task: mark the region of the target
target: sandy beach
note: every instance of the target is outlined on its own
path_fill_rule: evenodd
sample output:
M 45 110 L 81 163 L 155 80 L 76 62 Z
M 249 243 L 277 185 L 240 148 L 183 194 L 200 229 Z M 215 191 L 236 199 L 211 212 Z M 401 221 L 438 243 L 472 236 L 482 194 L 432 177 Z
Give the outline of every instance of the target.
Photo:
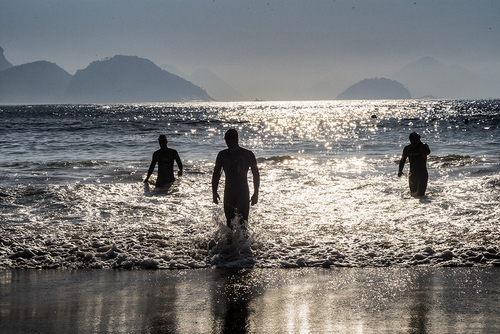
M 496 268 L 306 268 L 302 269 L 248 269 L 234 270 L 218 269 L 135 271 L 113 270 L 0 270 L 0 333 L 9 333 L 496 333 L 500 332 L 500 270 Z

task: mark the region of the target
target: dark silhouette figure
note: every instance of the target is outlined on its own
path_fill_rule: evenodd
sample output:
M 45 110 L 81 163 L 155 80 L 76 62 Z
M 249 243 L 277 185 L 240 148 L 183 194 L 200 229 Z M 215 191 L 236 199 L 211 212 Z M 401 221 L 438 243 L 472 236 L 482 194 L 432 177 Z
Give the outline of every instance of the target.
M 213 202 L 218 205 L 220 199 L 218 192 L 218 186 L 222 171 L 223 170 L 225 174 L 225 179 L 224 198 L 223 202 L 225 215 L 227 220 L 227 225 L 230 227 L 232 220 L 238 215 L 242 219 L 241 223 L 248 221 L 249 209 L 249 204 L 254 205 L 258 203 L 258 194 L 260 183 L 260 176 L 255 156 L 252 152 L 239 146 L 238 141 L 238 132 L 234 129 L 229 129 L 224 136 L 228 149 L 220 151 L 216 159 L 212 180 Z M 247 174 L 250 167 L 253 177 L 254 192 L 250 200 Z
M 426 166 L 427 156 L 431 153 L 428 145 L 421 142 L 420 135 L 415 132 L 412 132 L 409 137 L 411 144 L 405 147 L 399 165 L 398 177 L 401 177 L 405 163 L 407 158 L 409 158 L 410 164 L 409 185 L 411 193 L 420 196 L 424 196 L 427 186 L 428 178 L 428 174 Z
M 158 141 L 160 146 L 160 150 L 155 151 L 153 154 L 152 161 L 146 178 L 143 183 L 148 183 L 149 178 L 153 172 L 157 163 L 158 163 L 158 176 L 156 182 L 156 187 L 160 187 L 168 185 L 175 181 L 174 173 L 173 171 L 174 161 L 176 162 L 179 170 L 178 172 L 178 176 L 182 176 L 183 165 L 178 154 L 176 150 L 167 147 L 168 140 L 164 134 L 159 136 Z

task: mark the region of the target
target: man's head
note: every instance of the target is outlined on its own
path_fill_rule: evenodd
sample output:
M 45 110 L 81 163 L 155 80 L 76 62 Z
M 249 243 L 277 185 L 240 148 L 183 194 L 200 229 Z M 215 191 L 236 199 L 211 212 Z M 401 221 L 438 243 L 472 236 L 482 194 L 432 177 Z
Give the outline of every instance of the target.
M 412 144 L 416 144 L 420 142 L 420 138 L 421 138 L 419 134 L 415 132 L 412 132 L 409 136 L 410 141 Z
M 167 146 L 168 141 L 166 135 L 162 134 L 161 134 L 158 139 L 158 141 L 160 145 L 161 148 L 163 148 Z
M 238 132 L 233 128 L 231 129 L 229 129 L 225 134 L 224 138 L 229 149 L 236 149 L 239 147 L 238 142 Z

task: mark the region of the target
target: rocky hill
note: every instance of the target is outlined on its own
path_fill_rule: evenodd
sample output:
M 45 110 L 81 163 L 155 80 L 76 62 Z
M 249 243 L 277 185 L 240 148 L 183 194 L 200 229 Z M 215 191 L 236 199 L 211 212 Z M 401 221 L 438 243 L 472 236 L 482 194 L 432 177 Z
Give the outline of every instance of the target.
M 72 103 L 129 103 L 152 102 L 177 102 L 198 100 L 199 101 L 209 101 L 213 100 L 204 90 L 188 81 L 161 69 L 149 60 L 133 56 L 118 55 L 109 59 L 93 62 L 86 69 L 78 70 L 69 83 L 64 101 Z
M 38 61 L 21 65 L 11 67 L 0 72 L 0 103 L 5 104 L 33 104 L 58 103 L 62 100 L 69 82 L 71 78 L 70 74 L 55 64 L 45 61 Z
M 396 81 L 384 78 L 373 78 L 371 79 L 365 79 L 351 86 L 345 91 L 337 96 L 337 100 L 358 100 L 365 99 L 369 100 L 386 99 L 412 99 L 409 90 L 400 83 Z
M 244 97 L 219 77 L 209 70 L 201 68 L 194 71 L 192 75 L 186 79 L 207 90 L 208 93 L 218 101 L 240 101 L 244 100 Z
M 7 69 L 13 66 L 12 65 L 9 61 L 8 62 L 4 55 L 4 51 L 0 46 L 0 71 Z
M 414 97 L 419 98 L 429 95 L 435 96 L 439 98 L 454 99 L 498 98 L 500 89 L 500 73 L 494 69 L 486 68 L 474 73 L 460 66 L 454 64 L 450 65 L 446 65 L 431 57 L 427 56 L 419 59 L 405 66 L 397 73 L 392 78 L 402 83 L 410 89 Z
M 432 57 L 424 57 L 403 67 L 394 77 L 394 79 L 405 84 L 412 92 L 415 97 L 422 97 L 427 95 L 431 95 L 443 98 L 469 98 L 479 95 L 477 89 L 479 81 L 477 77 L 463 68 L 456 65 L 446 66 Z

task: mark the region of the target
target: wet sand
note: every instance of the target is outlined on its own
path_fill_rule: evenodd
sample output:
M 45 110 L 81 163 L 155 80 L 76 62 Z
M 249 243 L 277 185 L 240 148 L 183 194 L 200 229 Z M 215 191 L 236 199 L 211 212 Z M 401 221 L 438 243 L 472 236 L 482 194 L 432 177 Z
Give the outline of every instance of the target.
M 0 270 L 0 333 L 323 333 L 500 333 L 500 268 L 494 268 L 305 268 L 301 269 L 249 269 L 233 270 L 217 269 L 136 271 L 114 270 Z

